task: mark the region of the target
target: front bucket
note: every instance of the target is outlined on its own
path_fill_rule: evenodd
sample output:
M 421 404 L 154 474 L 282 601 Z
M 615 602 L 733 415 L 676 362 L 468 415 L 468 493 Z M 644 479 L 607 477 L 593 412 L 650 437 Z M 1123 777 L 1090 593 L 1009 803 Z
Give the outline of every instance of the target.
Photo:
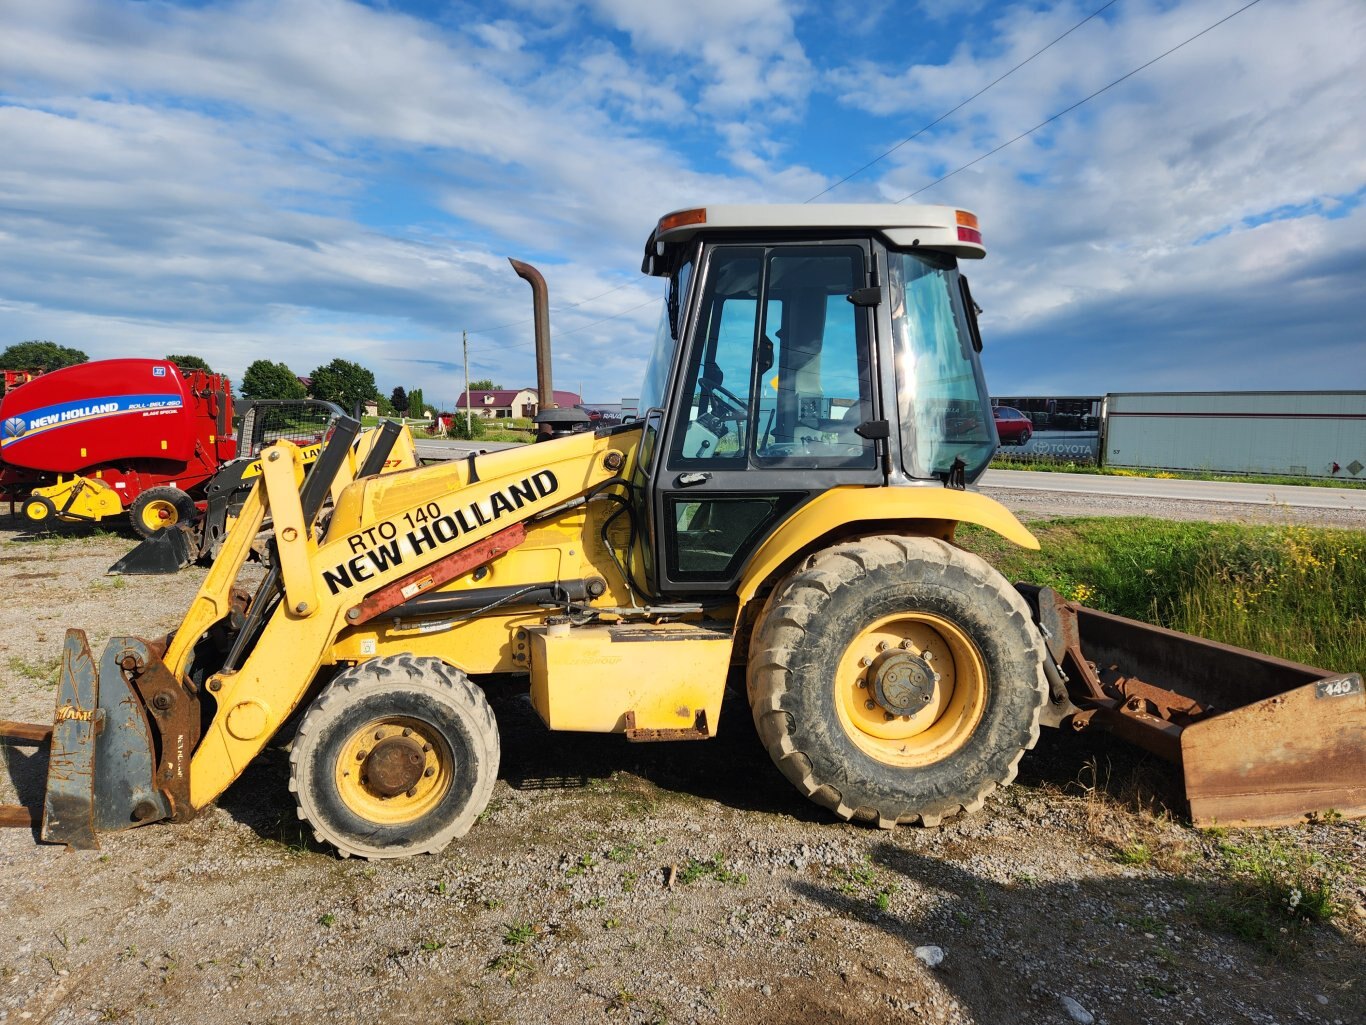
M 1181 765 L 1192 819 L 1196 826 L 1287 825 L 1330 810 L 1346 817 L 1366 817 L 1366 695 L 1360 675 L 1334 673 L 1115 616 L 1066 602 L 1049 589 L 1021 588 L 1037 605 L 1053 656 L 1068 678 L 1068 694 L 1080 711 L 1071 720 L 1075 729 L 1101 725 Z
M 68 630 L 52 728 L 7 722 L 0 736 L 13 743 L 40 743 L 50 736 L 46 786 L 40 817 L 40 838 L 77 849 L 98 849 L 97 833 L 124 829 L 169 817 L 174 810 L 167 794 L 156 786 L 157 758 L 154 737 L 144 702 L 125 677 L 125 666 L 152 666 L 153 654 L 137 638 L 115 638 L 109 643 L 98 667 L 92 658 L 84 632 Z M 27 826 L 37 817 L 19 806 L 0 807 L 0 825 Z

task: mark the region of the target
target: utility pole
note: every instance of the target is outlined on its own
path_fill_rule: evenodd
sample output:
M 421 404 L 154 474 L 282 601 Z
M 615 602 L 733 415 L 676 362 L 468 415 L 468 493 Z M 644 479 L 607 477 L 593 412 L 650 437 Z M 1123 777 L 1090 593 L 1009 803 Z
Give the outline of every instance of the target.
M 464 356 L 465 393 L 466 403 L 467 429 L 467 436 L 472 435 L 472 416 L 469 383 L 468 364 L 468 353 L 467 332 L 462 330 L 462 345 Z

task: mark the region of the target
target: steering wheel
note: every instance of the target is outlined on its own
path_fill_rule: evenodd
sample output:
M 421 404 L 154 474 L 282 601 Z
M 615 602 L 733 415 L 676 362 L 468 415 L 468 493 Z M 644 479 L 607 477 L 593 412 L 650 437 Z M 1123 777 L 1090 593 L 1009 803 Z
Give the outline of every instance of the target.
M 709 412 L 719 420 L 743 421 L 748 419 L 748 411 L 747 404 L 734 395 L 719 382 L 702 376 L 699 380 L 699 388 L 709 401 Z

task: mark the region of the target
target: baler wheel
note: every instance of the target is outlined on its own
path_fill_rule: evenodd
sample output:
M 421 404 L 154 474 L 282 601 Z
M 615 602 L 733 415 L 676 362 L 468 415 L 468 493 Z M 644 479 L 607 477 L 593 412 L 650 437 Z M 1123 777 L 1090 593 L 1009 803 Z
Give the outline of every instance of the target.
M 132 529 L 141 537 L 146 539 L 166 528 L 193 521 L 197 511 L 195 501 L 181 489 L 169 486 L 161 486 L 148 489 L 139 494 L 128 509 Z
M 758 621 L 751 644 L 748 675 L 750 703 L 758 732 L 778 767 L 804 794 L 842 817 L 890 827 L 902 821 L 936 825 L 945 817 L 979 809 L 990 792 L 1014 779 L 1022 754 L 1038 740 L 1040 712 L 1047 699 L 1041 639 L 1019 594 L 987 563 L 942 541 L 924 537 L 877 536 L 839 544 L 811 556 L 777 585 Z
M 42 526 L 49 525 L 56 517 L 56 509 L 53 503 L 47 497 L 30 495 L 24 502 L 21 509 L 24 519 L 32 526 Z
M 317 840 L 334 845 L 343 857 L 394 858 L 440 851 L 453 839 L 465 834 L 488 803 L 497 776 L 500 748 L 496 722 L 482 691 L 462 672 L 434 658 L 399 655 L 373 659 L 342 672 L 323 690 L 302 719 L 292 745 L 290 790 L 295 793 L 299 818 L 311 823 Z

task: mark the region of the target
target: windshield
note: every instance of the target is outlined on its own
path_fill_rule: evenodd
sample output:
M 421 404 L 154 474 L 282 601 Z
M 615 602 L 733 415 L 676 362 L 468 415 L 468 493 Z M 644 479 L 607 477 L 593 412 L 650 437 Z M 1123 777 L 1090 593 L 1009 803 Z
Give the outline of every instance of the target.
M 915 478 L 939 477 L 952 469 L 955 459 L 962 458 L 966 478 L 971 481 L 983 471 L 997 444 L 994 422 L 970 328 L 955 260 L 947 255 L 924 251 L 889 253 L 889 286 L 905 471 Z
M 651 354 L 640 391 L 639 409 L 643 416 L 649 409 L 663 406 L 673 357 L 682 326 L 681 322 L 693 265 L 691 257 L 683 261 L 670 278 Z

